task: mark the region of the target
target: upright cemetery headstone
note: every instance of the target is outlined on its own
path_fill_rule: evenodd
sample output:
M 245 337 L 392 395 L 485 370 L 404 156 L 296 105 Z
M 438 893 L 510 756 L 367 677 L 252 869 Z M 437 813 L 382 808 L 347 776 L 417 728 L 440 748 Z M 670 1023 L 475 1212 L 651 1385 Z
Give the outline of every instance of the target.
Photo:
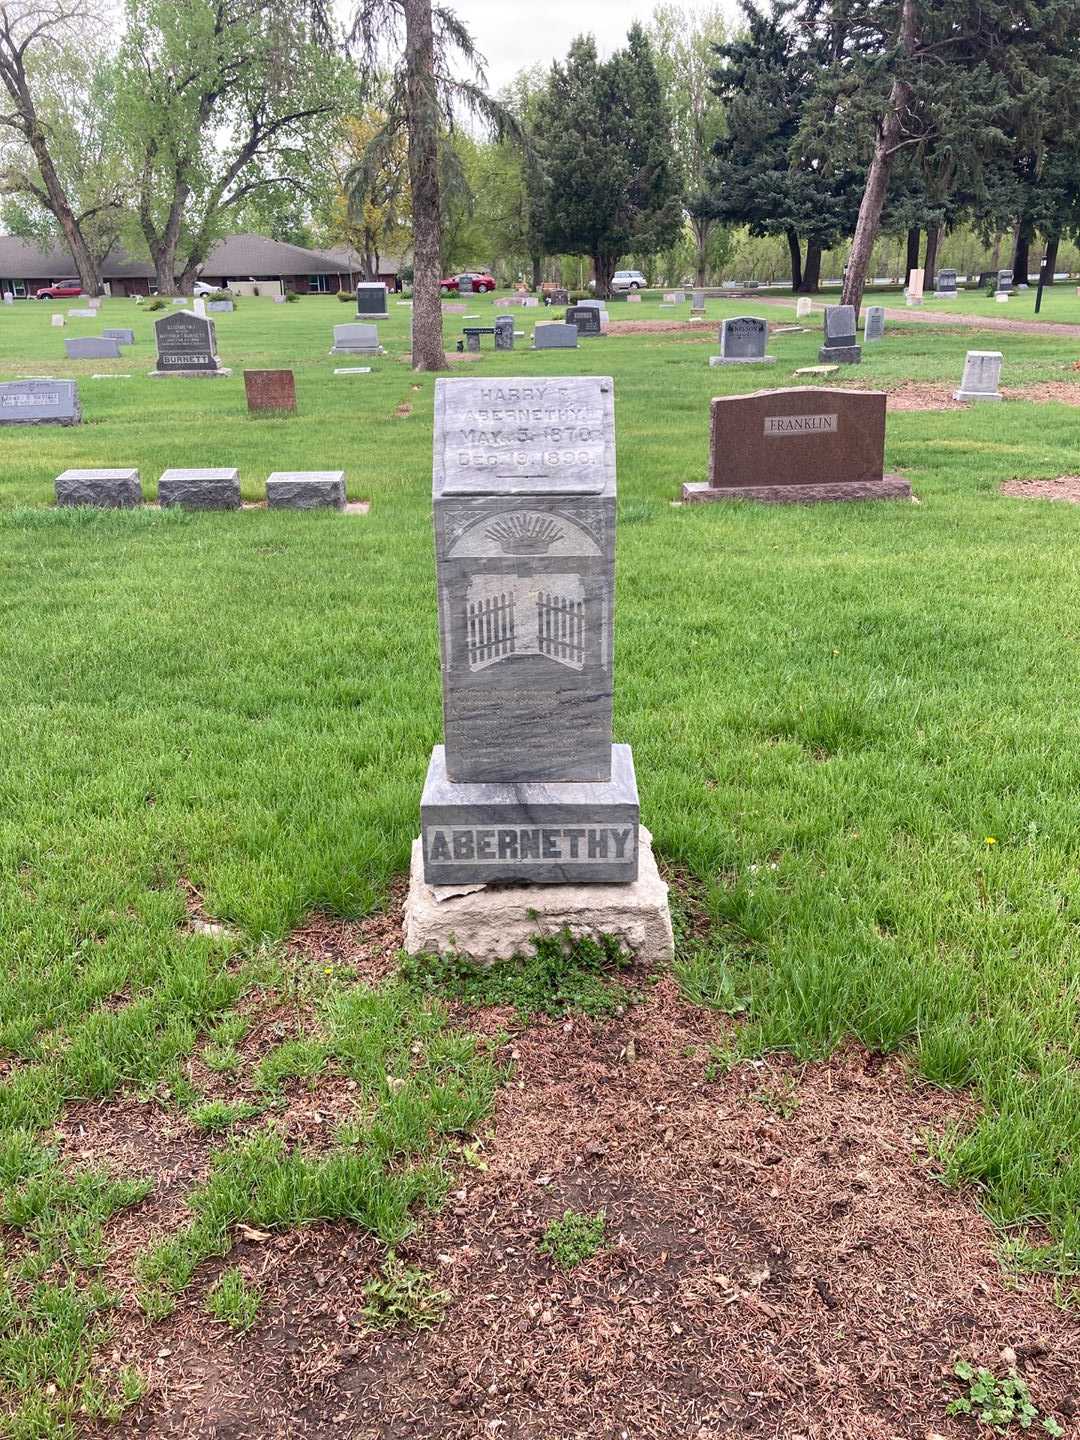
M 57 328 L 63 328 L 65 325 L 65 317 L 61 314 L 54 313 L 51 318 L 52 327 Z
M 121 345 L 134 345 L 135 339 L 133 330 L 125 328 L 103 329 L 103 337 L 114 340 Z
M 1002 397 L 998 389 L 1003 358 L 1002 352 L 968 351 L 966 355 L 963 375 L 960 388 L 953 397 L 960 401 L 1001 401 Z
M 613 383 L 607 377 L 547 380 L 439 380 L 436 385 L 434 493 L 438 593 L 443 662 L 445 741 L 433 754 L 422 806 L 425 876 L 431 884 L 519 880 L 633 880 L 637 872 L 637 792 L 628 747 L 612 747 L 612 654 L 615 499 Z
M 3 303 L 6 305 L 14 305 L 14 296 L 12 292 L 6 291 L 3 295 Z
M 193 313 L 200 318 L 206 318 L 206 301 L 202 296 L 194 298 L 192 308 Z
M 885 393 L 811 387 L 798 387 L 716 398 L 711 403 L 710 465 L 708 482 L 683 485 L 683 501 L 696 502 L 743 498 L 778 503 L 797 503 L 836 500 L 910 497 L 910 484 L 898 475 L 884 475 Z
M 565 306 L 569 304 L 569 294 L 567 289 L 562 287 L 556 287 L 549 292 L 549 299 L 551 304 Z
M 807 296 L 802 296 L 797 298 L 796 307 L 796 319 L 804 319 L 812 313 L 812 300 Z
M 231 300 L 208 300 L 206 303 L 206 309 L 208 313 L 232 313 L 235 307 Z
M 249 412 L 254 413 L 262 412 L 291 413 L 296 410 L 295 383 L 293 371 L 286 369 L 271 370 L 244 370 L 245 393 Z
M 958 272 L 954 269 L 943 269 L 938 272 L 936 280 L 935 297 L 946 299 L 956 298 L 958 291 Z
M 996 289 L 996 293 L 1007 293 L 1011 291 L 1013 284 L 1013 271 L 1010 269 L 999 269 L 997 273 Z
M 763 364 L 774 363 L 774 357 L 766 354 L 768 328 L 766 320 L 755 317 L 742 316 L 724 320 L 720 328 L 720 355 L 710 357 L 710 365 L 719 366 L 727 364 Z
M 511 315 L 496 316 L 494 328 L 494 342 L 496 350 L 512 350 L 514 339 L 514 319 Z
M 158 501 L 160 506 L 193 509 L 226 510 L 239 509 L 241 505 L 239 471 L 233 467 L 204 469 L 190 468 L 175 468 L 164 471 L 158 481 Z
M 458 275 L 458 295 L 471 295 L 473 292 L 473 285 L 471 276 L 467 275 Z
M 885 309 L 881 306 L 870 306 L 866 309 L 864 328 L 864 341 L 868 343 L 883 339 L 885 330 Z
M 535 350 L 552 349 L 577 349 L 579 332 L 577 326 L 572 323 L 548 322 L 550 323 L 539 323 L 535 326 L 533 334 L 533 345 Z
M 153 375 L 210 376 L 223 376 L 232 373 L 222 368 L 217 354 L 216 335 L 213 321 L 187 313 L 173 313 L 155 322 L 155 339 L 157 351 L 157 365 Z
M 379 342 L 377 325 L 350 323 L 334 327 L 334 342 L 330 354 L 346 354 L 379 355 L 383 353 Z
M 81 422 L 82 416 L 76 382 L 69 380 L 21 380 L 0 383 L 0 425 L 74 425 Z
M 57 506 L 92 506 L 100 508 L 130 508 L 140 505 L 143 499 L 138 469 L 132 468 L 117 469 L 68 469 L 55 479 L 55 497 Z
M 357 316 L 365 318 L 388 318 L 388 287 L 382 282 L 360 282 L 356 288 Z
M 922 306 L 924 293 L 924 283 L 925 271 L 920 268 L 915 268 L 910 271 L 906 294 L 906 302 L 908 306 Z
M 861 349 L 857 342 L 855 309 L 850 305 L 831 305 L 824 308 L 824 344 L 819 353 L 819 363 L 859 363 L 861 359 Z
M 704 314 L 705 310 L 705 295 L 703 290 L 696 290 L 692 292 L 691 305 L 691 314 Z
M 576 326 L 579 336 L 598 336 L 602 335 L 601 322 L 601 313 L 595 306 L 587 305 L 579 305 L 566 309 L 566 323 Z
M 65 338 L 64 343 L 66 356 L 70 359 L 120 359 L 119 342 L 115 339 L 100 337 L 82 337 L 80 338 Z

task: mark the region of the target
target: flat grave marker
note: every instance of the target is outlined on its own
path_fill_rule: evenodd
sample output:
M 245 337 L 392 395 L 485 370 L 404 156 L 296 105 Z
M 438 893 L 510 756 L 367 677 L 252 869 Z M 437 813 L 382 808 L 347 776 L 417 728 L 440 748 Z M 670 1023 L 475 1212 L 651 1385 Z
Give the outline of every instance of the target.
M 27 379 L 0 383 L 0 425 L 73 425 L 81 423 L 82 417 L 77 384 L 72 380 L 44 379 Z

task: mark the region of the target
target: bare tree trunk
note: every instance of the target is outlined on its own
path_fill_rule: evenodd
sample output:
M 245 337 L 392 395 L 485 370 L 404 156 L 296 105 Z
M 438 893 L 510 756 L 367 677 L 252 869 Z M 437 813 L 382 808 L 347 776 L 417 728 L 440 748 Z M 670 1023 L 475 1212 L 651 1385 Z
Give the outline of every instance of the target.
M 1056 268 L 1061 235 L 1057 234 L 1047 237 L 1044 261 L 1044 285 L 1048 286 L 1054 284 L 1054 272 Z
M 789 227 L 785 232 L 789 250 L 791 266 L 791 283 L 793 292 L 798 292 L 802 289 L 803 279 L 800 238 L 794 228 Z
M 842 292 L 842 303 L 853 306 L 857 317 L 860 310 L 874 244 L 877 238 L 891 170 L 903 128 L 902 115 L 911 102 L 911 86 L 897 75 L 893 81 L 885 113 L 881 119 L 854 235 Z M 898 42 L 903 54 L 910 56 L 914 51 L 916 35 L 916 0 L 902 0 Z
M 940 225 L 933 225 L 927 228 L 927 236 L 924 267 L 925 279 L 925 285 L 934 288 L 937 262 L 937 255 L 940 239 L 941 229 Z
M 1018 225 L 1013 260 L 1013 285 L 1028 285 L 1028 273 L 1030 266 L 1030 247 L 1032 236 L 1032 230 L 1029 224 L 1025 223 Z
M 820 287 L 820 276 L 822 256 L 822 247 L 820 242 L 810 238 L 807 242 L 806 255 L 802 273 L 802 281 L 798 291 L 803 294 L 816 294 Z
M 608 299 L 611 295 L 611 280 L 620 258 L 618 254 L 605 252 L 593 255 L 593 265 L 596 284 L 595 294 L 598 299 Z
M 406 23 L 408 152 L 413 224 L 414 277 L 412 321 L 412 368 L 431 372 L 447 368 L 443 347 L 441 293 L 441 230 L 437 143 L 439 119 L 434 70 L 434 49 L 431 0 L 402 0 Z
M 531 258 L 532 276 L 532 281 L 531 288 L 533 292 L 539 291 L 542 284 L 542 256 L 538 254 L 534 254 Z
M 690 219 L 695 238 L 696 284 L 700 288 L 705 286 L 707 279 L 707 250 L 710 233 L 715 222 L 710 216 L 695 215 Z
M 29 142 L 38 165 L 49 202 L 49 208 L 62 229 L 83 289 L 88 295 L 95 296 L 101 293 L 100 269 L 83 235 L 75 215 L 68 201 L 52 161 L 45 138 L 35 121 L 29 136 Z
M 912 270 L 918 268 L 921 243 L 921 227 L 910 227 L 907 232 L 906 247 L 906 264 L 904 282 L 905 289 L 908 284 Z

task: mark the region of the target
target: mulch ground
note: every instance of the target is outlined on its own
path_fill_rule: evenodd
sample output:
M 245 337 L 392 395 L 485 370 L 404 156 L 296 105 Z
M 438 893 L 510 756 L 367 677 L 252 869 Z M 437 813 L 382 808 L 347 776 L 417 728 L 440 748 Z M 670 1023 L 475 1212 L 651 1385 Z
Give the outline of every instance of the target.
M 1000 488 L 1000 493 L 1013 498 L 1032 499 L 1047 499 L 1076 504 L 1080 504 L 1080 476 L 1064 476 L 1053 480 L 1029 481 L 1015 480 L 1003 483 Z
M 710 1060 L 729 1022 L 684 1003 L 667 977 L 616 1020 L 521 1023 L 505 1009 L 462 1013 L 461 1022 L 501 1037 L 510 1074 L 484 1136 L 441 1213 L 427 1217 L 400 1257 L 427 1270 L 451 1298 L 443 1323 L 419 1334 L 367 1331 L 361 1318 L 362 1290 L 381 1260 L 374 1243 L 348 1226 L 323 1224 L 275 1235 L 241 1231 L 227 1260 L 205 1263 L 172 1318 L 149 1326 L 128 1296 L 114 1325 L 114 1357 L 138 1363 L 152 1378 L 147 1398 L 104 1436 L 232 1440 L 417 1440 L 631 1440 L 751 1436 L 782 1440 L 920 1440 L 975 1435 L 972 1426 L 943 1414 L 960 1387 L 948 1376 L 957 1353 L 1002 1371 L 1010 1348 L 1038 1403 L 1067 1422 L 1080 1403 L 1080 1334 L 1073 1318 L 1054 1305 L 1050 1281 L 1006 1276 L 995 1259 L 995 1236 L 970 1195 L 945 1189 L 936 1178 L 928 1140 L 975 1117 L 973 1101 L 919 1084 L 904 1064 L 853 1047 L 817 1065 L 778 1056 L 723 1071 Z M 379 978 L 398 932 L 391 914 L 382 934 L 315 918 L 296 941 L 304 952 Z M 568 1209 L 606 1214 L 606 1244 L 568 1275 L 537 1251 L 545 1226 Z M 239 1339 L 204 1314 L 205 1293 L 224 1264 L 239 1264 L 264 1297 L 255 1327 Z M 178 1137 L 164 1134 L 145 1158 L 168 1177 L 176 1170 Z

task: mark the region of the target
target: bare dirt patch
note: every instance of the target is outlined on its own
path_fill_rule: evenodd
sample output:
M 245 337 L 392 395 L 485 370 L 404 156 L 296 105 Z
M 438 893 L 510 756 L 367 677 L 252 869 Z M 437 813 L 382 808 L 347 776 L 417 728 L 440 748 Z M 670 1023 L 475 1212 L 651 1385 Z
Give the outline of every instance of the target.
M 993 1232 L 967 1196 L 938 1183 L 924 1139 L 973 1116 L 973 1103 L 917 1083 L 903 1063 L 852 1047 L 826 1063 L 802 1066 L 783 1056 L 721 1072 L 709 1060 L 727 1022 L 684 1003 L 668 978 L 616 1022 L 545 1022 L 522 1027 L 500 1012 L 514 1073 L 499 1094 L 493 1129 L 442 1211 L 400 1253 L 452 1294 L 444 1323 L 419 1335 L 367 1332 L 360 1315 L 363 1287 L 380 1259 L 372 1243 L 345 1227 L 325 1225 L 237 1244 L 230 1257 L 264 1293 L 260 1316 L 249 1335 L 236 1340 L 204 1315 L 201 1302 L 222 1261 L 204 1265 L 175 1316 L 154 1326 L 125 1312 L 117 1344 L 151 1374 L 151 1393 L 111 1434 L 236 1439 L 471 1440 L 612 1440 L 616 1438 L 758 1436 L 778 1440 L 913 1440 L 973 1433 L 943 1413 L 958 1387 L 945 1374 L 956 1351 L 1000 1369 L 999 1351 L 1011 1345 L 1041 1407 L 1067 1417 L 1076 1401 L 1080 1338 L 1042 1279 L 1011 1281 L 998 1269 Z M 537 1251 L 545 1225 L 568 1209 L 606 1213 L 606 1244 L 600 1252 L 567 1275 Z
M 1008 399 L 1023 399 L 1036 402 L 1056 402 L 1071 406 L 1080 406 L 1080 383 L 1065 381 L 1046 381 L 1019 387 L 1002 387 L 1002 395 Z
M 1000 493 L 1013 498 L 1032 499 L 1045 499 L 1080 504 L 1080 476 L 1066 476 L 1051 480 L 1033 480 L 1029 481 L 1015 480 L 1003 483 L 1000 488 Z
M 887 390 L 887 411 L 921 411 L 925 412 L 967 409 L 964 403 L 955 399 L 953 389 L 946 385 L 912 382 L 907 382 Z

